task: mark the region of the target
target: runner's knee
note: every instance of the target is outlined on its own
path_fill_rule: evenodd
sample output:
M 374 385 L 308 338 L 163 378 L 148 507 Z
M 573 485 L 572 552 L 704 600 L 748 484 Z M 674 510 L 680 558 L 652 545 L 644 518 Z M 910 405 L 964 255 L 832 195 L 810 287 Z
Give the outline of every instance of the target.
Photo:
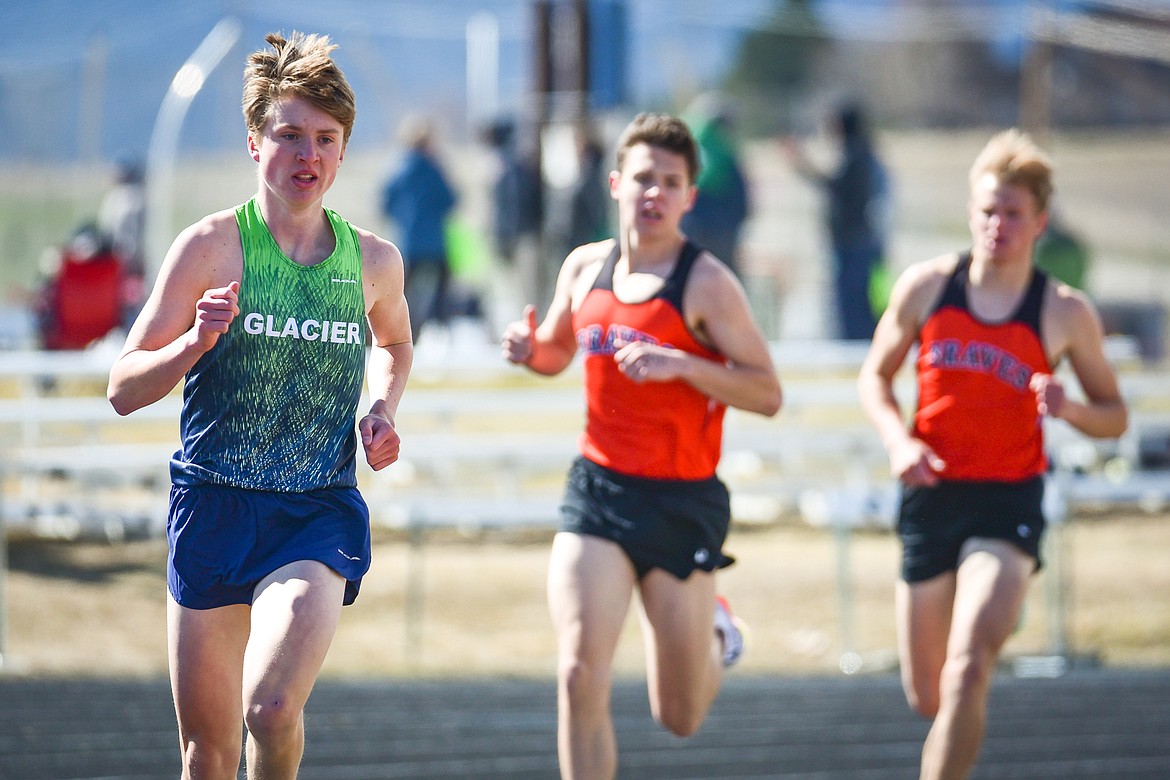
M 292 705 L 281 697 L 270 697 L 267 701 L 250 703 L 245 714 L 245 725 L 252 738 L 262 744 L 280 742 L 290 737 L 300 727 L 301 717 L 301 708 Z
M 993 654 L 984 650 L 970 649 L 948 659 L 943 667 L 942 678 L 942 687 L 949 695 L 959 699 L 965 698 L 973 693 L 985 691 L 989 683 L 995 659 Z
M 585 661 L 579 658 L 574 658 L 561 663 L 558 675 L 562 692 L 571 709 L 578 712 L 586 710 L 608 701 L 611 679 L 611 675 L 608 666 L 603 666 Z
M 939 699 L 937 685 L 930 685 L 910 683 L 905 683 L 903 687 L 906 699 L 910 708 L 919 715 L 928 719 L 933 719 L 937 714 L 939 707 Z
M 683 737 L 689 737 L 697 732 L 705 719 L 706 708 L 698 704 L 692 696 L 667 695 L 657 702 L 652 703 L 653 716 L 666 729 L 676 736 Z

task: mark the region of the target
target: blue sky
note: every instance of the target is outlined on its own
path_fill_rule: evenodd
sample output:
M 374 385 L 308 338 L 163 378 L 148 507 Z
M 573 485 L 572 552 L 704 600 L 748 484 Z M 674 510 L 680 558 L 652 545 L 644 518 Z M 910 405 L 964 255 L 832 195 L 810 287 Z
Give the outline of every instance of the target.
M 243 23 L 243 37 L 193 105 L 190 117 L 196 141 L 212 146 L 237 139 L 239 127 L 222 128 L 231 103 L 238 101 L 239 74 L 245 52 L 259 47 L 266 31 L 296 29 L 329 33 L 340 46 L 336 55 L 358 92 L 361 114 L 354 143 L 379 142 L 402 110 L 461 105 L 465 99 L 465 32 L 468 19 L 476 12 L 490 11 L 498 21 L 500 45 L 499 89 L 502 112 L 516 107 L 532 81 L 528 50 L 532 24 L 530 3 L 519 0 L 282 0 L 179 2 L 171 0 L 38 0 L 6 3 L 0 8 L 0 28 L 6 31 L 6 45 L 0 52 L 0 127 L 15 144 L 0 156 L 11 154 L 14 146 L 35 157 L 75 153 L 87 141 L 55 140 L 23 110 L 34 102 L 53 125 L 85 125 L 85 114 L 101 117 L 100 140 L 103 155 L 125 147 L 143 146 L 172 76 L 220 18 L 233 15 Z M 729 0 L 712 16 L 709 3 L 692 0 L 627 0 L 631 47 L 646 54 L 630 61 L 628 84 L 633 101 L 647 101 L 667 87 L 670 76 L 655 61 L 684 62 L 692 79 L 709 80 L 728 63 L 739 31 L 760 21 L 772 0 Z M 85 62 L 104 62 L 103 79 L 86 75 Z M 88 110 L 77 93 L 88 90 Z
M 31 157 L 76 156 L 96 147 L 104 157 L 129 148 L 144 148 L 160 104 L 173 75 L 220 18 L 235 15 L 243 25 L 242 38 L 197 99 L 189 117 L 192 144 L 213 147 L 239 142 L 238 90 L 243 58 L 270 30 L 328 32 L 340 46 L 337 56 L 359 95 L 359 117 L 354 144 L 382 143 L 400 115 L 409 109 L 461 113 L 466 100 L 465 32 L 469 17 L 488 10 L 498 20 L 500 111 L 517 109 L 531 84 L 530 46 L 532 6 L 528 0 L 190 0 L 33 0 L 0 5 L 0 29 L 6 30 L 6 44 L 0 51 L 0 130 L 10 142 L 0 149 L 0 157 L 19 155 Z M 623 0 L 628 18 L 627 88 L 630 104 L 655 108 L 671 94 L 692 92 L 713 86 L 732 61 L 743 31 L 764 24 L 776 0 Z M 848 38 L 880 34 L 895 0 L 820 0 L 816 3 L 826 24 Z M 1011 59 L 1020 24 L 1022 2 L 986 0 L 966 4 L 1002 34 L 1004 55 Z M 85 63 L 104 63 L 97 73 Z

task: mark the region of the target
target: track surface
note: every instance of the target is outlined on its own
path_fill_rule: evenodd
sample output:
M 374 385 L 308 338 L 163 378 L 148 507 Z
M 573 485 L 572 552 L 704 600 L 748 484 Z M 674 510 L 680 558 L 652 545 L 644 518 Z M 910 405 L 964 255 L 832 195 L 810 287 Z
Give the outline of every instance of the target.
M 612 700 L 620 750 L 620 777 L 635 780 L 786 778 L 793 780 L 875 780 L 916 777 L 917 757 L 928 725 L 909 713 L 893 676 L 826 679 L 730 676 L 701 733 L 687 741 L 671 737 L 652 723 L 641 681 L 619 681 Z M 320 681 L 306 711 L 308 740 L 300 778 L 346 780 L 416 778 L 521 780 L 556 777 L 554 692 L 552 682 L 527 680 L 355 681 Z M 992 692 L 988 733 L 974 778 L 1162 780 L 1170 777 L 1170 671 L 1120 671 L 1084 670 L 1053 679 L 997 678 Z M 179 775 L 173 713 L 166 681 L 54 680 L 0 677 L 0 778 L 19 780 L 173 779 Z

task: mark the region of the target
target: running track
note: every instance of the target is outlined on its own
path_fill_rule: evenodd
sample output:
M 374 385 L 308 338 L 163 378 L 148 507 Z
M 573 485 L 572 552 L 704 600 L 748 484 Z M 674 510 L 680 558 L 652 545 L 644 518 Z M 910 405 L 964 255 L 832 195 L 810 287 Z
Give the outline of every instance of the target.
M 713 780 L 783 778 L 790 780 L 876 780 L 916 778 L 917 757 L 927 726 L 908 711 L 894 676 L 843 678 L 759 678 L 731 674 L 701 733 L 688 741 L 670 737 L 651 722 L 641 682 L 619 681 L 612 700 L 620 750 L 619 777 L 629 780 Z M 400 778 L 555 780 L 555 707 L 552 682 L 531 680 L 320 681 L 306 711 L 308 738 L 301 780 L 392 780 Z M 1132 671 L 1076 670 L 1058 679 L 1020 679 L 1001 674 L 993 687 L 987 738 L 973 779 L 1164 780 L 1170 777 L 1170 670 Z M 167 683 L 161 680 L 40 679 L 0 676 L 0 778 L 15 780 L 172 780 L 178 776 L 176 739 Z

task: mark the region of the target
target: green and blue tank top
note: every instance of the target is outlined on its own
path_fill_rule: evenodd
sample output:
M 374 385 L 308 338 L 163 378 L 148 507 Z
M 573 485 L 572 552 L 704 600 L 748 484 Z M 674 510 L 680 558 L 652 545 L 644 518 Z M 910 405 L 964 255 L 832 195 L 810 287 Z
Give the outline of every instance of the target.
M 239 297 L 240 312 L 225 335 L 187 372 L 180 428 L 182 445 L 170 464 L 174 485 L 215 484 L 274 491 L 299 492 L 326 487 L 356 485 L 356 445 L 355 418 L 364 376 L 366 331 L 360 248 L 355 230 L 334 212 L 325 209 L 337 242 L 331 255 L 320 263 L 304 267 L 286 256 L 270 233 L 254 199 L 235 209 L 244 258 Z

